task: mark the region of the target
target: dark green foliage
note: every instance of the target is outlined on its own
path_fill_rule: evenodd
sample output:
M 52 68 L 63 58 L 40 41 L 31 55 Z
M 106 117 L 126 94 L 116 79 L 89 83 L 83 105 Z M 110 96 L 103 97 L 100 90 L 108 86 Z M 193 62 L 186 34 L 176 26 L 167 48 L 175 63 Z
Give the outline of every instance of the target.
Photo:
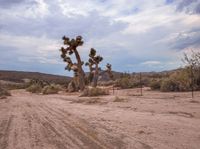
M 103 59 L 104 58 L 99 55 L 96 55 L 96 50 L 92 48 L 91 48 L 89 56 L 90 57 L 88 61 L 88 63 L 92 65 L 97 64 L 99 64 Z
M 88 63 L 87 61 L 85 64 L 85 65 L 89 67 L 90 72 L 88 78 L 89 83 L 92 83 L 93 81 L 93 87 L 96 87 L 97 85 L 98 78 L 99 74 L 99 68 L 100 70 L 99 65 L 99 64 L 103 59 L 104 58 L 99 55 L 96 55 L 96 50 L 92 48 L 91 49 L 89 55 Z
M 92 48 L 91 48 L 90 52 L 89 57 L 94 57 L 96 54 L 96 50 Z
M 114 77 L 112 71 L 112 65 L 108 63 L 107 62 L 106 69 L 107 67 L 106 71 L 109 75 L 109 76 L 113 81 Z

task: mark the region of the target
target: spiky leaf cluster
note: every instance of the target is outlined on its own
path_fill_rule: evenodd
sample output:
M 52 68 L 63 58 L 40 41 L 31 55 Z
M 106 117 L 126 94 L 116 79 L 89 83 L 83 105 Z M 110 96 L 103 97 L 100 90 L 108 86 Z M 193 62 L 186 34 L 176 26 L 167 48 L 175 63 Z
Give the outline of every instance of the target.
M 63 38 L 62 38 L 64 42 L 64 45 L 67 45 L 67 48 L 61 47 L 62 56 L 61 54 L 62 59 L 64 57 L 65 57 L 66 54 L 70 55 L 74 53 L 74 49 L 75 51 L 78 46 L 82 46 L 84 42 L 83 41 L 81 36 L 77 36 L 76 39 L 71 38 L 73 39 L 71 39 L 67 37 L 63 36 Z
M 107 63 L 106 67 L 107 69 L 106 70 L 109 75 L 109 76 L 112 80 L 114 76 L 113 77 L 112 69 L 112 65 L 108 63 Z
M 68 46 L 66 48 L 62 47 L 61 46 L 60 52 L 61 50 L 61 57 L 63 60 L 63 61 L 67 63 L 67 66 L 64 68 L 69 71 L 73 70 L 76 77 L 78 73 L 78 67 L 76 63 L 73 63 L 70 57 L 70 55 L 72 55 L 78 46 L 84 45 L 83 44 L 82 38 L 81 36 L 77 36 L 76 39 L 71 39 L 65 36 L 62 38 L 64 42 L 64 45 Z M 83 65 L 83 62 L 82 63 Z
M 112 67 L 112 65 L 108 63 L 107 63 L 106 67 L 108 71 L 111 71 Z
M 89 56 L 90 57 L 88 61 L 88 63 L 87 61 L 85 65 L 91 67 L 95 64 L 99 64 L 103 59 L 104 58 L 99 55 L 96 55 L 96 50 L 92 48 L 91 48 Z

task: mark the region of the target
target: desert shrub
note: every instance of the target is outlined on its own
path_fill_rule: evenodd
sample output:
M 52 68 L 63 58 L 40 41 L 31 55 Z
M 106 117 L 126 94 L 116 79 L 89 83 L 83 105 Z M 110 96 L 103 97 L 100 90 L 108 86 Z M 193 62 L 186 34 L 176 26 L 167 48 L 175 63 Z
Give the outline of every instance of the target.
M 0 88 L 0 97 L 11 96 L 10 92 L 5 89 L 1 87 Z
M 177 82 L 173 81 L 175 80 L 170 79 L 166 79 L 162 81 L 160 90 L 164 92 L 175 91 L 179 91 L 179 90 Z
M 42 89 L 42 86 L 41 85 L 36 83 L 37 84 L 33 84 L 29 86 L 26 90 L 32 93 L 41 93 Z
M 176 72 L 175 72 L 172 74 L 170 76 L 171 79 L 174 80 L 174 83 L 175 81 L 178 87 L 178 91 L 189 91 L 191 88 L 191 80 L 187 69 L 183 69 L 178 71 Z
M 16 84 L 9 84 L 5 87 L 9 90 L 22 89 L 24 89 L 28 87 L 26 83 L 20 83 Z
M 190 91 L 191 89 L 191 80 L 190 71 L 186 68 L 182 69 L 176 71 L 171 74 L 170 74 L 169 78 L 162 80 L 161 87 L 161 91 Z M 198 90 L 198 84 L 195 82 L 194 81 L 193 88 L 194 90 Z
M 116 81 L 115 86 L 124 89 L 134 88 L 141 87 L 141 85 L 144 86 L 149 86 L 150 78 L 151 77 L 146 76 L 143 74 L 142 73 L 141 83 L 140 80 L 140 75 L 138 72 L 137 74 L 127 75 L 123 76 L 123 75 L 117 80 Z
M 56 94 L 61 90 L 61 86 L 60 85 L 50 84 L 52 85 L 48 85 L 43 88 L 42 91 L 43 94 Z
M 113 102 L 126 102 L 128 100 L 125 98 L 121 98 L 117 96 L 116 96 Z
M 99 81 L 98 84 L 100 86 L 110 86 L 116 83 L 112 80 L 109 81 Z
M 29 86 L 37 84 L 38 85 L 42 87 L 43 88 L 45 86 L 51 84 L 49 82 L 42 80 L 37 79 L 33 79 L 31 80 L 27 82 L 26 81 L 26 86 L 28 86 L 29 88 Z
M 83 92 L 81 96 L 90 96 L 88 97 L 95 96 L 108 95 L 109 93 L 109 91 L 105 89 L 96 87 L 97 88 L 94 87 L 92 88 L 86 88 Z
M 132 87 L 136 86 L 136 82 L 134 82 L 131 78 L 127 77 L 123 77 L 125 78 L 121 78 L 117 80 L 115 86 L 117 87 L 121 87 L 123 89 L 134 88 Z
M 200 90 L 200 52 L 191 51 L 191 55 L 186 55 L 188 54 L 184 53 L 184 57 L 183 61 L 186 65 L 185 70 L 187 70 L 187 73 L 189 77 L 190 81 L 190 86 L 195 90 Z
M 149 87 L 153 90 L 160 90 L 161 86 L 161 81 L 159 80 L 154 80 L 150 82 Z

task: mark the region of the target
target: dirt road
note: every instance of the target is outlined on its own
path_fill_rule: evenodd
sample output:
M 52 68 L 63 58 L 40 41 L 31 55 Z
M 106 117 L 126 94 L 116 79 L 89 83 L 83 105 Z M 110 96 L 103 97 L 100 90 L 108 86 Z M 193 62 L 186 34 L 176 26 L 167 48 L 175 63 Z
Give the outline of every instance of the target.
M 12 96 L 5 99 L 0 99 L 0 149 L 72 149 L 87 148 L 91 149 L 106 148 L 111 149 L 115 148 L 146 149 L 192 149 L 200 149 L 200 95 L 192 100 L 188 97 L 188 93 L 178 94 L 159 94 L 155 92 L 149 92 L 142 97 L 127 95 L 120 96 L 122 93 L 117 93 L 118 99 L 114 96 L 101 97 L 97 98 L 81 98 L 76 95 L 67 95 L 63 94 L 55 95 L 39 95 L 27 93 L 23 90 L 12 91 Z

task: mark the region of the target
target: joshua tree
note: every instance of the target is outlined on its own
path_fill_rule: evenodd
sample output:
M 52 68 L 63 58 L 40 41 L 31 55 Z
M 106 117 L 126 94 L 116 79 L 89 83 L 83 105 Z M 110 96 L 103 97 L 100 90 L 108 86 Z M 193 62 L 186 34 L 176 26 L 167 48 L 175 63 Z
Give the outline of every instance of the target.
M 69 71 L 73 70 L 74 72 L 74 79 L 77 80 L 78 84 L 80 90 L 84 90 L 85 86 L 85 79 L 84 81 L 85 74 L 82 68 L 82 64 L 83 66 L 84 62 L 82 62 L 79 54 L 77 48 L 78 46 L 82 46 L 84 42 L 83 43 L 82 38 L 81 36 L 77 36 L 76 39 L 71 39 L 70 41 L 70 38 L 64 36 L 62 39 L 64 40 L 64 45 L 68 46 L 66 48 L 62 47 L 61 47 L 60 51 L 62 52 L 61 56 L 63 59 L 63 61 L 67 63 L 67 66 L 64 68 Z M 73 63 L 70 57 L 74 52 L 77 62 L 78 63 Z
M 106 72 L 108 73 L 110 78 L 113 79 L 114 79 L 114 77 L 112 71 L 112 65 L 108 63 L 107 62 L 106 69 L 107 67 Z
M 96 55 L 96 50 L 92 48 L 91 48 L 89 56 L 89 58 L 88 63 L 87 61 L 85 65 L 88 66 L 89 66 L 90 71 L 89 78 L 89 82 L 90 84 L 93 80 L 93 87 L 96 87 L 97 85 L 97 84 L 99 73 L 100 67 L 99 69 L 99 64 L 103 59 L 104 58 L 99 55 Z

